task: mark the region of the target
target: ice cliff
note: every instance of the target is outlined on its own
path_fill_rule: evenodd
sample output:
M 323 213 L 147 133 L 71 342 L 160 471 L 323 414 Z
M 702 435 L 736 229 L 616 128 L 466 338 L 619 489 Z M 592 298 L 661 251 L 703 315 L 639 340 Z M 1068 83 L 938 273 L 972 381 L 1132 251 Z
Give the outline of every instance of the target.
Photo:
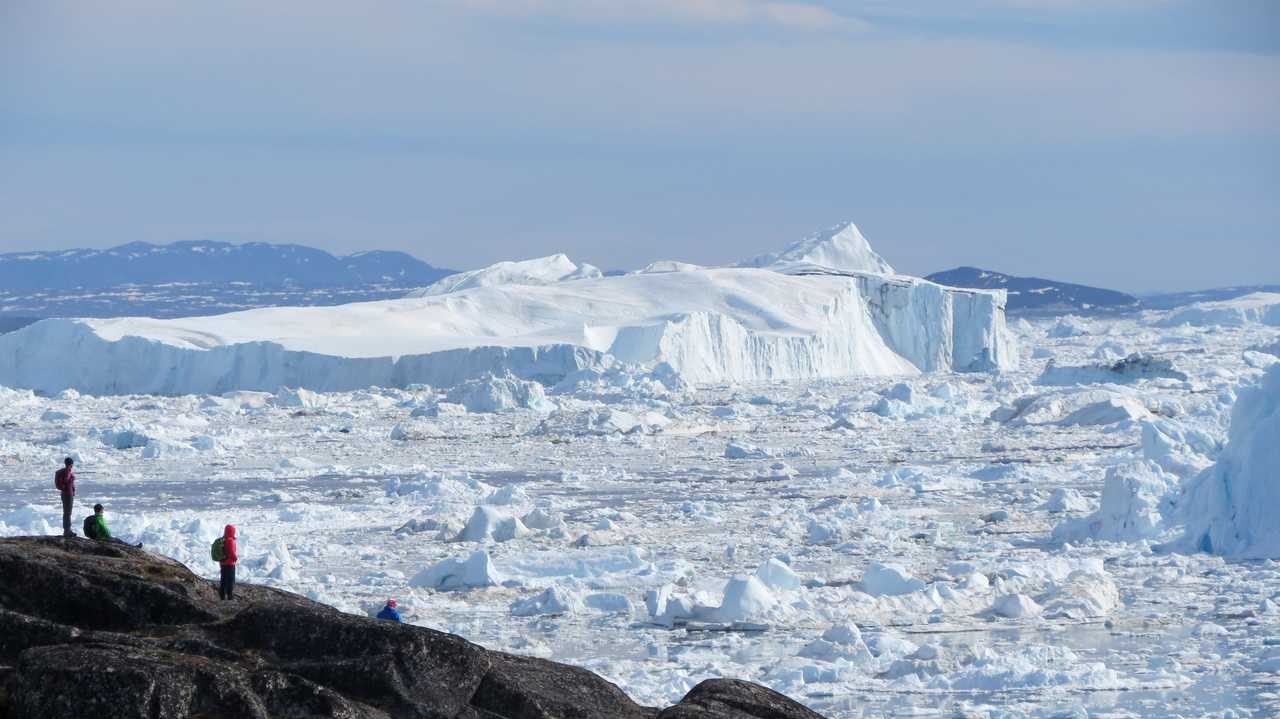
M 920 279 L 852 269 L 870 249 L 854 227 L 850 232 L 792 247 L 774 268 L 725 268 L 568 279 L 541 284 L 501 282 L 404 299 L 326 307 L 259 309 L 211 317 L 172 319 L 47 320 L 0 337 L 0 384 L 54 393 L 69 388 L 96 394 L 156 393 L 174 394 L 276 389 L 285 386 L 330 391 L 423 383 L 445 388 L 496 373 L 551 383 L 581 369 L 615 364 L 668 365 L 692 383 L 986 370 L 1010 367 L 1016 361 L 1004 320 L 1004 293 L 945 288 Z M 789 268 L 814 268 L 813 259 L 844 266 L 788 275 Z
M 1233 409 L 1228 443 L 1216 463 L 1185 484 L 1179 503 L 1186 525 L 1184 537 L 1173 546 L 1184 551 L 1200 551 L 1247 559 L 1280 559 L 1280 523 L 1275 519 L 1280 506 L 1280 363 L 1267 370 L 1258 386 L 1241 393 Z

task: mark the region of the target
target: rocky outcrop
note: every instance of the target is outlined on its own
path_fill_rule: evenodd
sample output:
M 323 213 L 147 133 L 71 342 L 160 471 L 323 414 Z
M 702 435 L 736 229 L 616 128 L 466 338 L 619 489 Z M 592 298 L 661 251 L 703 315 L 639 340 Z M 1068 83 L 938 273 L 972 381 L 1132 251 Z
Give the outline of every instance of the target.
M 539 659 L 492 652 L 451 634 L 346 614 L 286 592 L 244 584 L 235 602 L 219 602 L 215 586 L 176 562 L 136 549 L 79 539 L 43 538 L 0 539 L 0 718 L 69 717 L 179 719 L 328 717 L 358 719 L 753 719 L 812 719 L 820 715 L 764 687 L 733 680 L 709 680 L 695 687 L 679 704 L 661 711 L 636 704 L 616 686 L 586 670 Z

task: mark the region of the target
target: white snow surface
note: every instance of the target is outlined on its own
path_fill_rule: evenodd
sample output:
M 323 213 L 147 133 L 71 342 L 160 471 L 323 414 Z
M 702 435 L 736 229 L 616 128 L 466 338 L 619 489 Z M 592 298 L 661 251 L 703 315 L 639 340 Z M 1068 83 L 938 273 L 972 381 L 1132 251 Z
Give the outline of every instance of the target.
M 789 245 L 780 252 L 764 254 L 743 262 L 741 266 L 777 269 L 784 271 L 812 268 L 825 268 L 833 270 L 892 275 L 896 272 L 880 255 L 876 253 L 854 223 L 849 222 Z
M 1254 323 L 1280 327 L 1280 294 L 1275 293 L 1257 292 L 1234 299 L 1197 303 L 1184 308 L 1172 311 L 1163 319 L 1158 322 L 1159 326 L 1172 327 L 1183 325 L 1202 327 L 1224 326 L 1229 327 L 1241 327 Z
M 0 383 L 54 393 L 69 388 L 92 394 L 181 394 L 293 388 L 328 391 L 421 383 L 443 388 L 504 373 L 554 383 L 578 370 L 618 363 L 668 366 L 692 383 L 916 374 L 921 372 L 1009 369 L 1017 363 L 1011 337 L 1004 324 L 1003 295 L 950 289 L 917 279 L 870 274 L 851 276 L 790 276 L 769 270 L 736 268 L 641 274 L 540 285 L 495 285 L 425 297 L 327 307 L 265 308 L 217 316 L 166 320 L 143 318 L 45 320 L 0 337 Z
M 597 268 L 588 264 L 576 264 L 562 253 L 549 256 L 521 261 L 503 261 L 480 269 L 463 272 L 448 276 L 425 288 L 409 292 L 405 296 L 411 298 L 445 294 L 480 287 L 503 285 L 542 285 L 579 279 L 600 279 L 604 274 Z

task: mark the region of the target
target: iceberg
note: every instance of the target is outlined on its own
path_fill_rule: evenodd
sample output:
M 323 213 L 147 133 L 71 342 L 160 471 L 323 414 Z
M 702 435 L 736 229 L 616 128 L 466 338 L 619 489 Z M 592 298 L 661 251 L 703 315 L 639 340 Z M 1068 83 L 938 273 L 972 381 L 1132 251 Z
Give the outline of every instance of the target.
M 1190 552 L 1202 551 L 1242 559 L 1280 559 L 1280 523 L 1275 520 L 1280 507 L 1280 365 L 1273 365 L 1262 377 L 1258 386 L 1241 392 L 1232 411 L 1228 443 L 1214 464 L 1185 483 L 1178 501 L 1178 510 L 1186 522 L 1184 537 L 1172 544 L 1173 549 Z
M 1174 311 L 1158 322 L 1156 326 L 1171 327 L 1186 325 L 1198 327 L 1242 327 L 1252 324 L 1262 324 L 1272 326 L 1280 326 L 1280 293 L 1257 292 L 1234 299 L 1196 303 L 1183 309 Z
M 556 281 L 546 284 L 497 283 L 417 297 L 325 307 L 263 308 L 209 317 L 177 318 L 49 319 L 0 336 L 0 384 L 53 394 L 69 388 L 92 394 L 220 394 L 236 390 L 347 391 L 371 386 L 404 387 L 417 383 L 443 389 L 504 376 L 551 385 L 584 370 L 601 370 L 620 365 L 670 368 L 689 384 L 860 376 L 916 375 L 923 372 L 996 370 L 1014 367 L 1017 356 L 1004 319 L 1004 292 L 946 288 L 922 279 L 849 269 L 881 265 L 861 263 L 847 246 L 826 244 L 779 255 L 845 265 L 820 272 L 799 271 L 792 259 L 778 259 L 789 271 L 749 267 L 695 269 Z
M 407 293 L 406 297 L 422 297 L 445 294 L 480 287 L 512 284 L 521 285 L 540 285 L 577 279 L 598 279 L 604 275 L 599 269 L 589 264 L 576 264 L 563 253 L 550 256 L 522 261 L 504 261 L 479 269 L 450 275 L 424 288 Z

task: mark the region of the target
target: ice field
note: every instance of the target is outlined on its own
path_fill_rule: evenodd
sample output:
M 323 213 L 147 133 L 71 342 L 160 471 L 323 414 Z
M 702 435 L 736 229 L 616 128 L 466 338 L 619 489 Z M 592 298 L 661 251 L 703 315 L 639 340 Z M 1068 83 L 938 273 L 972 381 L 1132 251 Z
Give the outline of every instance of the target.
M 60 513 L 50 477 L 65 454 L 79 459 L 77 520 L 101 500 L 114 531 L 216 577 L 206 546 L 227 521 L 241 528 L 242 579 L 287 588 L 352 612 L 371 613 L 393 595 L 412 622 L 456 632 L 482 644 L 589 666 L 644 702 L 672 702 L 701 678 L 723 675 L 754 679 L 792 695 L 829 716 L 1026 714 L 1031 715 L 1267 715 L 1280 709 L 1280 564 L 1191 552 L 1176 490 L 1222 454 L 1237 396 L 1252 397 L 1251 421 L 1264 423 L 1254 463 L 1275 457 L 1280 370 L 1271 372 L 1270 405 L 1249 389 L 1276 360 L 1278 330 L 1258 321 L 1228 326 L 1162 326 L 1163 316 L 1011 323 L 1023 357 L 1014 371 L 689 387 L 670 375 L 608 371 L 550 391 L 510 378 L 443 391 L 417 387 L 322 394 L 299 391 L 201 396 L 39 397 L 26 390 L 0 390 L 0 532 L 56 533 Z M 1274 464 L 1268 494 L 1251 499 L 1271 533 L 1256 542 L 1276 541 Z M 1214 498 L 1204 489 L 1195 521 L 1208 522 Z M 1134 352 L 1150 359 L 1104 368 Z

